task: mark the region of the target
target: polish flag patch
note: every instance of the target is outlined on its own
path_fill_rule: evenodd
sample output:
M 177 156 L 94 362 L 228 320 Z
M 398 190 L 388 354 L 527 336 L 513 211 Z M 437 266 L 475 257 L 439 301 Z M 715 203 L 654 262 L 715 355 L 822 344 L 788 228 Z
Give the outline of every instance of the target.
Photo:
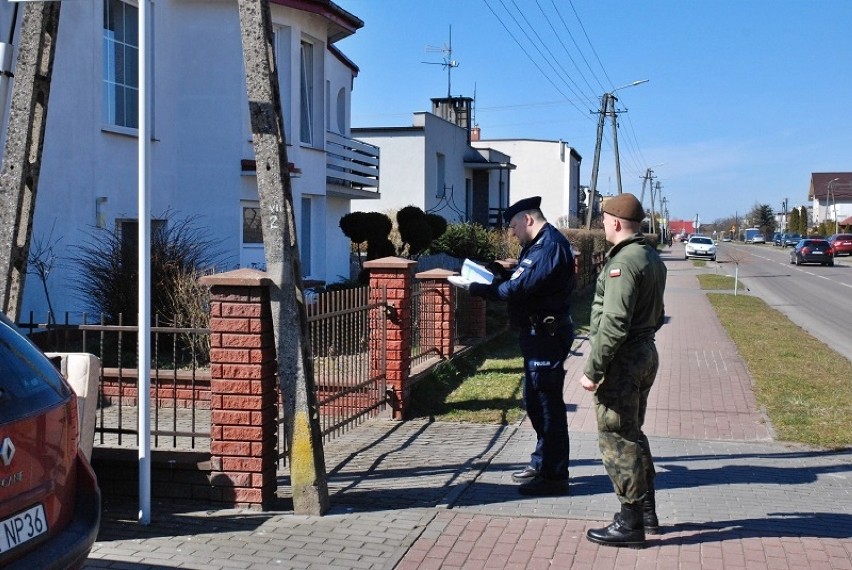
M 621 273 L 621 269 L 619 268 L 614 268 L 609 271 L 609 277 L 611 278 L 616 277 L 620 277 Z

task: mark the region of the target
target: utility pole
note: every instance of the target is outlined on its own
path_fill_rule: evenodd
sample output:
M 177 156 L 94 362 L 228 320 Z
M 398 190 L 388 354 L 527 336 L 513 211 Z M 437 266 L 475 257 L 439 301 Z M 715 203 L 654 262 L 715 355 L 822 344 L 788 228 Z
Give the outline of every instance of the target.
M 655 184 L 656 193 L 654 192 L 654 188 L 652 188 L 651 197 L 651 206 L 650 210 L 651 224 L 651 234 L 656 233 L 655 206 L 654 208 L 655 200 L 655 196 L 660 196 L 661 189 L 661 185 L 659 179 Z
M 0 281 L 0 309 L 14 321 L 19 318 L 31 238 L 34 210 L 42 155 L 61 2 L 28 2 L 24 9 L 6 141 L 0 178 Z
M 601 108 L 599 112 L 596 143 L 589 192 L 588 205 L 586 215 L 586 229 L 590 230 L 595 200 L 602 142 L 603 131 L 608 102 L 608 94 L 604 94 L 601 100 Z
M 239 14 L 253 144 L 257 166 L 257 179 L 262 221 L 262 230 L 268 276 L 274 281 L 271 291 L 272 315 L 277 351 L 279 379 L 284 399 L 286 429 L 288 441 L 290 476 L 295 514 L 322 515 L 330 507 L 314 376 L 293 206 L 291 180 L 289 175 L 285 132 L 283 127 L 278 78 L 274 59 L 273 38 L 269 0 L 238 0 Z
M 620 159 L 618 145 L 617 130 L 617 114 L 615 108 L 615 103 L 617 99 L 611 92 L 609 95 L 609 103 L 610 109 L 613 140 L 613 145 L 614 153 L 618 196 L 622 194 L 622 185 L 620 165 Z
M 621 174 L 617 138 L 617 113 L 615 109 L 615 102 L 617 98 L 613 95 L 618 90 L 648 82 L 648 79 L 637 81 L 621 86 L 603 94 L 600 106 L 597 130 L 597 135 L 594 159 L 590 188 L 589 202 L 586 215 L 586 230 L 590 229 L 597 190 L 597 183 L 604 124 L 606 115 L 610 114 L 612 118 L 613 138 L 618 194 L 622 194 Z

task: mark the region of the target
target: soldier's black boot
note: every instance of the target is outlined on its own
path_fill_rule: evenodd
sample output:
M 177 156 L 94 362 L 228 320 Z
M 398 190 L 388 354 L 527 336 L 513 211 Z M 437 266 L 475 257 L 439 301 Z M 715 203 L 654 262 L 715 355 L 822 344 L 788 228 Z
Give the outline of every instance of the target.
M 640 548 L 645 547 L 645 534 L 643 522 L 643 502 L 635 504 L 622 504 L 621 512 L 615 515 L 613 523 L 606 527 L 597 529 L 591 529 L 587 531 L 587 539 L 596 543 L 609 546 Z
M 659 523 L 655 508 L 655 493 L 653 489 L 649 489 L 646 493 L 643 503 L 643 521 L 645 533 L 654 535 L 661 534 Z

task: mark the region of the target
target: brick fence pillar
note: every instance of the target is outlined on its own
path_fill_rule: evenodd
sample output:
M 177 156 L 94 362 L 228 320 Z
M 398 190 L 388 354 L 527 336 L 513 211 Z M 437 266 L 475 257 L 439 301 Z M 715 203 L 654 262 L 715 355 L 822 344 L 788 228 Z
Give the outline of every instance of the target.
M 418 273 L 414 276 L 420 283 L 422 314 L 429 316 L 421 321 L 421 326 L 429 328 L 421 331 L 421 339 L 427 339 L 428 344 L 427 349 L 436 349 L 441 358 L 447 359 L 452 356 L 454 348 L 455 314 L 456 289 L 447 281 L 447 277 L 458 273 L 443 269 L 433 269 L 428 271 Z
M 238 507 L 261 509 L 270 507 L 276 493 L 277 423 L 278 412 L 276 378 L 277 369 L 275 347 L 270 307 L 270 280 L 265 273 L 248 269 L 203 277 L 200 282 L 210 288 L 211 370 L 211 499 Z
M 391 399 L 392 417 L 396 419 L 403 419 L 409 389 L 407 381 L 410 375 L 412 331 L 411 311 L 413 278 L 412 268 L 417 262 L 395 257 L 388 257 L 365 262 L 363 267 L 369 271 L 370 303 L 382 302 L 386 297 L 388 305 L 388 313 L 380 308 L 372 311 L 370 321 L 370 356 L 371 378 L 385 372 L 387 380 L 387 389 Z

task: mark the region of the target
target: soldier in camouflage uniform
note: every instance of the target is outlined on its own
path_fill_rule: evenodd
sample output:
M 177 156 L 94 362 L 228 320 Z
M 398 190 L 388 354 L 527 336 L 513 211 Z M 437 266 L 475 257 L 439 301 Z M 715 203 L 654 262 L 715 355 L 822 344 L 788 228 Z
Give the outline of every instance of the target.
M 615 245 L 608 252 L 606 265 L 598 278 L 591 314 L 590 342 L 591 348 L 581 383 L 586 390 L 594 391 L 600 449 L 605 467 L 621 504 L 621 510 L 609 526 L 587 531 L 588 540 L 604 545 L 642 547 L 645 542 L 645 532 L 658 533 L 659 525 L 655 509 L 654 486 L 655 473 L 648 439 L 642 431 L 649 393 L 655 379 L 659 362 L 654 340 L 656 331 L 662 326 L 664 314 L 663 297 L 667 271 L 653 246 L 646 243 L 639 229 L 645 213 L 635 196 L 625 193 L 607 201 L 603 207 L 603 219 L 607 240 Z

